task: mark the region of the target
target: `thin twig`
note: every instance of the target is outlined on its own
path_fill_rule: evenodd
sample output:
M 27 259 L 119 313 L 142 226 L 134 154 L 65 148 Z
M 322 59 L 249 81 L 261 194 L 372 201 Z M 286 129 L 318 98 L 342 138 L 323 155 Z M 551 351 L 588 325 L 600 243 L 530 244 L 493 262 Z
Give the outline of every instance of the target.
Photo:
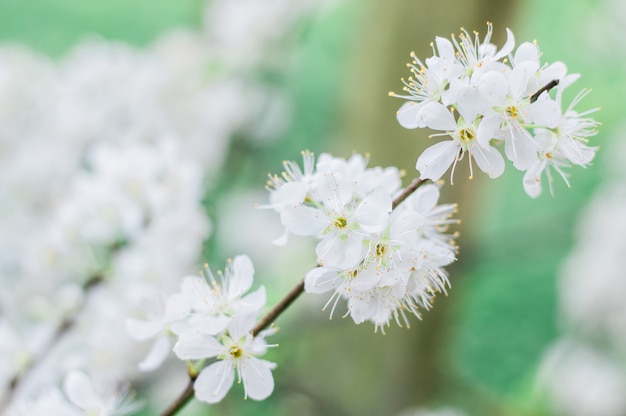
M 303 279 L 293 288 L 264 316 L 251 331 L 252 335 L 255 336 L 261 331 L 266 328 L 276 320 L 304 291 L 304 279 Z M 193 396 L 194 392 L 193 388 L 196 376 L 190 375 L 189 381 L 184 391 L 176 398 L 160 416 L 173 416 L 187 404 Z M 421 186 L 426 181 L 416 177 L 392 202 L 392 209 L 394 209 Z
M 299 296 L 304 290 L 304 278 L 282 299 L 280 300 L 278 304 L 263 317 L 251 331 L 252 335 L 255 336 L 261 331 L 266 328 L 273 323 L 276 318 L 281 315 L 283 311 L 289 307 Z
M 559 84 L 559 80 L 557 79 L 551 81 L 541 88 L 534 94 L 530 97 L 530 103 L 534 103 L 538 99 L 540 95 L 544 92 L 550 91 L 553 88 Z
M 83 289 L 84 294 L 83 299 L 79 305 L 72 311 L 67 313 L 55 328 L 54 332 L 45 345 L 41 348 L 39 353 L 31 358 L 21 370 L 12 377 L 9 383 L 4 396 L 0 402 L 0 411 L 4 410 L 11 401 L 13 395 L 21 383 L 36 366 L 43 361 L 63 337 L 67 333 L 72 329 L 76 322 L 77 318 L 81 311 L 85 308 L 86 304 L 85 300 L 90 291 L 104 281 L 104 277 L 99 274 L 93 276 L 84 284 Z
M 162 412 L 160 416 L 171 416 L 176 414 L 180 410 L 193 398 L 194 392 L 194 387 L 195 377 L 190 376 L 189 381 L 185 389 L 174 402 L 173 401 L 164 412 Z
M 420 178 L 415 178 L 393 201 L 392 204 L 392 209 L 394 209 L 421 186 L 424 182 L 426 181 Z

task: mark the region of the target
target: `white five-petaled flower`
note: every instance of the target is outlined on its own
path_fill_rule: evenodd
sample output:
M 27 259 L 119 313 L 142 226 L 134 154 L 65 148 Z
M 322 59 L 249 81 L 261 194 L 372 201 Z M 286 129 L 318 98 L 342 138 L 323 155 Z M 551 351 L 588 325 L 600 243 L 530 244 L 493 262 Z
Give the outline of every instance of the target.
M 513 54 L 515 40 L 511 31 L 507 29 L 507 39 L 501 50 L 491 43 L 492 26 L 489 22 L 486 35 L 482 41 L 476 31 L 472 37 L 464 28 L 458 38 L 453 36 L 451 41 L 437 36 L 432 56 L 423 62 L 412 54 L 413 61 L 408 65 L 412 73 L 408 81 L 402 80 L 407 95 L 389 94 L 395 97 L 407 100 L 396 114 L 401 127 L 410 128 L 427 127 L 445 132 L 434 136 L 449 135 L 452 139 L 428 147 L 418 158 L 416 166 L 422 178 L 437 180 L 453 165 L 467 154 L 491 179 L 500 176 L 504 170 L 504 159 L 497 148 L 503 143 L 504 153 L 516 169 L 524 171 L 524 190 L 533 198 L 541 193 L 540 178 L 545 170 L 551 184 L 550 169 L 554 169 L 567 181 L 567 173 L 563 170 L 572 165 L 587 166 L 594 157 L 597 147 L 588 147 L 587 138 L 595 133 L 598 123 L 587 115 L 597 109 L 579 113 L 572 110 L 572 106 L 563 112 L 561 96 L 563 89 L 578 79 L 578 74 L 568 74 L 565 64 L 558 61 L 548 65 L 540 62 L 541 55 L 537 43 L 523 42 Z M 574 104 L 587 93 L 583 90 L 575 99 Z M 470 159 L 470 178 L 473 175 Z
M 384 231 L 363 238 L 364 252 L 359 263 L 345 267 L 337 265 L 322 265 L 309 271 L 305 278 L 305 292 L 318 294 L 332 292 L 324 309 L 330 306 L 330 314 L 332 318 L 339 299 L 347 299 L 348 313 L 357 324 L 367 321 L 373 322 L 376 330 L 381 329 L 382 333 L 392 320 L 401 326 L 410 326 L 407 314 L 419 315 L 421 310 L 430 309 L 432 298 L 439 292 L 445 292 L 449 283 L 443 267 L 454 261 L 456 248 L 452 241 L 452 236 L 444 233 L 448 226 L 457 222 L 449 217 L 455 212 L 455 205 L 437 205 L 439 194 L 437 185 L 423 185 L 394 210 L 388 218 Z
M 261 286 L 255 291 L 244 296 L 252 285 L 254 276 L 254 265 L 247 255 L 239 255 L 229 262 L 223 273 L 218 272 L 216 277 L 209 268 L 205 267 L 205 277 L 189 276 L 184 278 L 181 284 L 181 294 L 190 302 L 191 310 L 188 323 L 194 330 L 204 333 L 214 335 L 224 330 L 235 315 L 242 314 L 256 313 L 265 306 L 266 300 L 265 288 Z
M 238 381 L 243 383 L 245 398 L 249 397 L 255 400 L 264 400 L 272 393 L 274 386 L 271 370 L 275 368 L 275 364 L 256 357 L 264 354 L 268 346 L 265 341 L 265 336 L 269 335 L 275 331 L 261 333 L 255 337 L 251 333 L 255 323 L 255 315 L 240 315 L 230 321 L 227 333 L 218 339 L 212 336 L 193 331 L 182 334 L 174 348 L 175 352 L 179 358 L 186 360 L 195 360 L 215 357 L 217 361 L 204 368 L 199 374 L 194 383 L 195 396 L 199 400 L 210 403 L 215 403 L 221 401 L 230 389 L 235 379 L 236 373 Z
M 416 167 L 422 177 L 437 181 L 452 164 L 452 176 L 457 162 L 467 153 L 470 160 L 470 177 L 474 176 L 471 159 L 475 160 L 479 168 L 493 178 L 500 176 L 504 170 L 504 160 L 499 152 L 488 143 L 481 143 L 477 141 L 477 131 L 480 112 L 484 106 L 484 99 L 478 90 L 471 86 L 467 86 L 459 89 L 456 107 L 459 113 L 459 117 L 456 121 L 453 115 L 442 103 L 432 102 L 425 105 L 421 110 L 418 117 L 425 125 L 432 129 L 446 131 L 442 134 L 436 134 L 432 136 L 448 135 L 453 139 L 438 143 L 426 149 L 417 160 Z

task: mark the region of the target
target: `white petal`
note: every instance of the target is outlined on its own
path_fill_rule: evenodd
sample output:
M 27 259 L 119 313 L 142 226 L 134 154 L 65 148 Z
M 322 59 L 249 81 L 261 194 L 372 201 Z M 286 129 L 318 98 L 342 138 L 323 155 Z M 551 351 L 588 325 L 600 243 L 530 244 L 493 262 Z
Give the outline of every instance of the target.
M 540 195 L 542 191 L 541 182 L 541 177 L 542 173 L 546 166 L 545 163 L 538 162 L 527 170 L 524 175 L 523 180 L 523 187 L 526 193 L 532 198 L 536 198 Z
M 316 247 L 316 253 L 318 257 L 318 263 L 321 265 L 343 269 L 352 269 L 362 258 L 363 252 L 365 249 L 362 243 L 363 239 L 361 236 L 352 233 L 345 239 L 335 234 L 331 235 L 320 241 Z
M 488 72 L 481 77 L 478 86 L 479 90 L 492 106 L 497 105 L 502 105 L 505 100 L 508 88 L 508 83 L 504 75 L 499 72 Z
M 533 43 L 529 42 L 523 42 L 518 48 L 515 54 L 513 61 L 515 65 L 519 64 L 526 61 L 535 62 L 539 63 L 539 52 L 537 48 Z
M 350 282 L 350 294 L 353 290 L 360 291 L 365 291 L 373 289 L 381 280 L 382 272 L 379 270 L 377 270 L 377 265 L 372 261 L 369 266 L 365 270 L 361 270 L 358 274 L 358 277 Z
M 186 296 L 181 293 L 175 293 L 168 298 L 166 303 L 165 318 L 166 321 L 173 321 L 182 319 L 186 317 L 190 312 L 190 305 L 189 301 Z
M 554 128 L 559 125 L 561 118 L 561 108 L 557 102 L 551 99 L 541 99 L 530 105 L 527 111 L 527 118 L 533 123 L 538 126 L 550 128 Z
M 216 335 L 226 329 L 231 320 L 231 318 L 225 315 L 192 315 L 188 321 L 190 328 L 198 333 L 208 335 Z
M 228 299 L 231 300 L 240 296 L 248 290 L 252 286 L 255 271 L 253 264 L 249 257 L 245 255 L 240 255 L 235 257 L 230 267 L 230 271 L 228 285 Z
M 254 327 L 256 323 L 257 313 L 250 313 L 248 314 L 241 314 L 233 317 L 231 321 L 228 326 L 228 330 L 233 340 L 238 340 L 249 335 L 251 331 Z
M 457 96 L 457 106 L 459 113 L 468 124 L 472 123 L 476 118 L 476 115 L 484 113 L 484 109 L 486 106 L 486 100 L 478 89 L 470 85 L 459 90 Z
M 376 304 L 374 303 L 374 299 L 372 295 L 372 291 L 358 292 L 355 291 L 350 297 L 348 301 L 348 307 L 352 318 L 355 323 L 359 324 L 373 317 L 375 313 Z
M 454 47 L 450 40 L 446 38 L 440 37 L 436 37 L 435 42 L 437 49 L 438 55 L 443 59 L 452 62 L 455 60 Z
M 178 357 L 183 360 L 190 360 L 212 357 L 221 353 L 224 348 L 216 339 L 209 335 L 200 334 L 196 332 L 187 332 L 180 335 L 178 341 L 174 346 L 173 350 Z
M 438 143 L 426 149 L 419 157 L 416 164 L 416 169 L 420 172 L 420 176 L 423 180 L 427 178 L 435 181 L 441 178 L 441 177 L 450 166 L 458 155 L 459 147 L 453 140 Z
M 499 114 L 492 114 L 484 117 L 480 122 L 476 131 L 476 140 L 478 144 L 484 147 L 489 146 L 489 142 L 493 139 L 500 135 L 499 127 L 503 120 L 502 116 Z
M 247 397 L 249 397 L 255 400 L 264 400 L 271 394 L 274 388 L 274 382 L 270 368 L 265 361 L 253 357 L 242 363 L 241 368 L 242 379 Z
M 288 234 L 289 234 L 287 229 L 286 228 L 282 235 L 277 238 L 272 240 L 272 243 L 277 246 L 285 246 L 288 241 Z
M 306 186 L 300 182 L 289 182 L 282 185 L 280 188 L 270 192 L 270 207 L 279 208 L 289 204 L 295 204 L 303 202 L 307 195 Z
M 171 350 L 171 344 L 169 338 L 164 336 L 159 338 L 153 345 L 146 357 L 138 365 L 139 369 L 144 372 L 151 371 L 156 369 L 164 362 L 168 355 Z
M 305 292 L 310 293 L 318 294 L 337 289 L 338 284 L 341 280 L 337 275 L 339 269 L 326 267 L 317 267 L 308 272 L 305 277 Z
M 355 211 L 352 219 L 360 225 L 373 226 L 385 225 L 392 208 L 392 199 L 390 193 L 382 188 L 378 188 L 363 199 Z
M 580 142 L 573 140 L 561 140 L 560 145 L 559 143 L 558 148 L 562 151 L 564 156 L 571 162 L 576 165 L 585 166 L 591 162 L 595 156 L 597 148 L 592 148 Z
M 204 278 L 196 276 L 186 276 L 181 283 L 181 292 L 185 298 L 187 298 L 190 302 L 192 307 L 202 310 L 211 309 L 215 307 L 215 297 L 209 286 Z
M 512 32 L 509 28 L 506 29 L 507 37 L 507 38 L 504 45 L 500 50 L 494 57 L 493 60 L 495 61 L 500 59 L 510 54 L 514 48 L 515 44 L 515 40 L 514 36 Z
M 126 327 L 129 334 L 133 339 L 140 340 L 145 340 L 153 337 L 165 328 L 160 322 L 138 320 L 133 318 L 126 318 Z
M 202 370 L 198 376 L 194 384 L 195 397 L 201 401 L 209 403 L 216 403 L 222 400 L 228 392 L 234 381 L 234 370 L 230 361 L 219 361 Z
M 541 71 L 540 80 L 544 85 L 550 81 L 555 80 L 560 80 L 559 87 L 560 89 L 563 85 L 567 86 L 579 78 L 579 74 L 572 74 L 574 77 L 566 81 L 563 77 L 566 77 L 567 71 L 566 65 L 562 62 L 556 61 Z
M 471 148 L 472 155 L 478 166 L 483 172 L 487 173 L 490 178 L 495 178 L 500 176 L 504 172 L 505 166 L 504 160 L 499 151 L 490 146 L 485 147 L 475 146 Z
M 71 402 L 83 410 L 91 410 L 100 408 L 104 405 L 104 401 L 96 392 L 90 378 L 84 373 L 80 371 L 72 371 L 63 379 L 63 387 L 66 395 Z
M 516 66 L 511 72 L 509 79 L 509 91 L 512 98 L 517 101 L 524 97 L 525 97 L 529 79 L 534 75 L 535 75 L 539 67 L 537 62 L 530 62 L 526 61 Z
M 402 105 L 400 109 L 397 111 L 396 116 L 399 123 L 402 127 L 409 129 L 413 129 L 421 127 L 419 122 L 418 124 L 417 115 L 419 111 L 423 104 L 412 101 L 408 101 Z
M 438 186 L 433 184 L 429 184 L 420 187 L 413 195 L 411 199 L 412 205 L 420 212 L 424 213 L 429 211 L 434 208 L 437 204 L 438 200 L 440 196 L 440 191 Z
M 521 170 L 526 170 L 537 160 L 537 147 L 529 132 L 517 124 L 514 123 L 509 125 L 507 132 L 509 134 L 505 141 L 505 153 L 508 159 L 512 161 L 516 169 Z
M 435 130 L 450 131 L 454 131 L 457 126 L 456 122 L 450 111 L 443 104 L 436 102 L 429 102 L 424 104 L 418 114 L 418 121 L 430 128 Z
M 325 216 L 321 210 L 302 205 L 291 205 L 286 207 L 281 213 L 281 222 L 290 232 L 296 235 L 308 236 L 320 233 L 326 227 Z
M 239 301 L 236 305 L 236 310 L 233 314 L 242 313 L 247 313 L 254 312 L 258 311 L 264 307 L 266 303 L 266 289 L 262 286 L 255 291 L 247 295 Z

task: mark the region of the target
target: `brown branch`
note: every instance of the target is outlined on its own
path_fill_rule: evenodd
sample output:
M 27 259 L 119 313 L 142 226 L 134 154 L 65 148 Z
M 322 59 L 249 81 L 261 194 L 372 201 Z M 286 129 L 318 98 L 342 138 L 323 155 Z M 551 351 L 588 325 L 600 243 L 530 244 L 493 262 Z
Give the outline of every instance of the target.
M 392 209 L 394 209 L 421 186 L 425 181 L 424 179 L 416 178 L 405 188 L 403 190 L 392 202 Z
M 304 291 L 304 279 L 303 279 L 293 288 L 264 316 L 251 331 L 251 335 L 255 336 L 274 322 Z M 173 416 L 187 404 L 193 396 L 194 392 L 193 388 L 196 376 L 190 375 L 190 380 L 184 391 L 176 398 L 160 416 Z M 421 186 L 426 181 L 416 177 L 392 202 L 392 209 L 394 209 Z
M 176 414 L 180 410 L 193 398 L 194 394 L 194 387 L 195 377 L 190 375 L 189 381 L 185 389 L 178 397 L 175 401 L 170 404 L 166 410 L 162 412 L 160 416 L 172 416 Z
M 559 80 L 557 79 L 558 80 L 553 80 L 551 81 L 541 88 L 534 94 L 530 97 L 530 103 L 532 103 L 536 102 L 540 95 L 544 92 L 550 91 L 553 88 L 559 84 Z

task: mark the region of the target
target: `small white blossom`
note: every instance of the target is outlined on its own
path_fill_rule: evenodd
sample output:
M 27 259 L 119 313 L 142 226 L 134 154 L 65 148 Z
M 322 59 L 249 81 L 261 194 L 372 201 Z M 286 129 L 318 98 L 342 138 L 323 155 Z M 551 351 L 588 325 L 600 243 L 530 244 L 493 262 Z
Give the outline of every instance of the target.
M 428 147 L 417 159 L 416 167 L 422 178 L 437 180 L 452 166 L 451 179 L 457 163 L 467 154 L 470 165 L 470 179 L 473 175 L 472 159 L 476 161 L 478 167 L 492 178 L 500 177 L 506 166 L 498 148 L 503 143 L 504 153 L 516 169 L 524 171 L 524 189 L 533 199 L 541 193 L 541 176 L 545 171 L 551 186 L 550 168 L 557 171 L 569 186 L 564 169 L 572 165 L 587 166 L 593 158 L 598 148 L 587 145 L 587 138 L 595 134 L 598 122 L 586 116 L 597 109 L 579 113 L 571 109 L 586 93 L 585 89 L 567 110 L 562 110 L 562 90 L 578 79 L 578 74 L 568 74 L 565 64 L 557 61 L 549 65 L 540 63 L 540 50 L 535 43 L 523 42 L 513 54 L 515 42 L 512 32 L 507 29 L 507 39 L 501 50 L 491 43 L 492 25 L 488 23 L 487 33 L 482 41 L 476 31 L 473 37 L 463 29 L 457 40 L 453 35 L 452 41 L 438 37 L 433 48 L 434 55 L 423 63 L 413 53 L 410 68 L 413 76 L 404 82 L 408 95 L 389 94 L 407 100 L 397 113 L 399 124 L 407 128 L 426 127 L 444 132 L 429 136 L 450 136 L 453 140 L 445 140 Z
M 196 379 L 194 385 L 195 395 L 198 400 L 210 403 L 215 403 L 221 401 L 230 389 L 237 375 L 238 381 L 243 383 L 245 398 L 249 397 L 255 400 L 263 400 L 271 394 L 274 388 L 274 383 L 271 370 L 275 368 L 275 364 L 256 357 L 264 354 L 268 346 L 264 339 L 268 332 L 261 333 L 255 337 L 250 333 L 255 323 L 255 315 L 239 315 L 229 322 L 228 333 L 217 339 L 212 336 L 193 331 L 182 334 L 173 350 L 181 360 L 195 360 L 215 357 L 217 361 L 202 370 Z
M 340 299 L 347 299 L 348 313 L 357 324 L 366 321 L 372 321 L 377 329 L 384 329 L 392 319 L 399 324 L 409 326 L 407 313 L 419 316 L 420 309 L 429 309 L 436 293 L 445 292 L 450 285 L 443 267 L 454 261 L 456 248 L 450 235 L 444 233 L 448 226 L 457 221 L 450 219 L 456 208 L 452 205 L 438 205 L 439 191 L 437 185 L 423 185 L 392 212 L 392 196 L 399 190 L 400 174 L 396 168 L 366 168 L 366 159 L 359 155 L 354 155 L 348 160 L 322 154 L 313 170 L 311 153 L 305 153 L 306 175 L 291 172 L 301 172 L 293 162 L 285 162 L 286 172 L 280 177 L 274 175 L 270 192 L 270 207 L 277 211 L 288 232 L 298 235 L 315 237 L 318 241 L 316 249 L 318 266 L 305 275 L 305 291 L 309 293 L 332 293 L 324 309 L 329 307 L 331 318 Z M 283 196 L 298 188 L 298 198 L 294 192 L 290 203 L 283 204 L 275 202 L 289 200 Z M 444 119 L 440 122 L 456 126 L 450 114 L 450 119 Z M 471 119 L 471 107 L 467 106 L 467 116 Z M 425 107 L 439 104 L 430 101 Z
M 191 309 L 188 324 L 191 328 L 200 332 L 214 335 L 224 330 L 235 315 L 242 314 L 258 313 L 265 305 L 266 301 L 265 287 L 261 286 L 255 291 L 244 296 L 253 284 L 254 267 L 249 257 L 245 255 L 239 255 L 229 262 L 223 273 L 218 271 L 217 278 L 207 266 L 203 277 L 191 276 L 185 277 L 181 284 L 181 297 L 189 302 Z

